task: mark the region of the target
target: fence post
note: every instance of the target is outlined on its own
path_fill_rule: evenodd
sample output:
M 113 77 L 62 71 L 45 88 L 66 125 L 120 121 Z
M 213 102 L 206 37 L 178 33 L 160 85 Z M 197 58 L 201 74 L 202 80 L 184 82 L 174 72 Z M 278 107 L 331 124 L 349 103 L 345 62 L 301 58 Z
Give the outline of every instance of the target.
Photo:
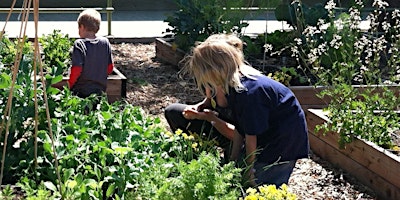
M 107 16 L 108 30 L 108 34 L 110 37 L 111 33 L 111 27 L 112 15 L 111 13 L 112 11 L 108 9 L 112 7 L 112 0 L 107 0 Z

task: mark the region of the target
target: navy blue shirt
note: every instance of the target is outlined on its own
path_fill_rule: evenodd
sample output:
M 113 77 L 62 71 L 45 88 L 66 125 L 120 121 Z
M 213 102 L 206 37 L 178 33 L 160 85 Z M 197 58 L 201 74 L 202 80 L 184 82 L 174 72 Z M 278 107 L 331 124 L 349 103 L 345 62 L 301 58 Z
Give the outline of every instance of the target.
M 266 76 L 255 76 L 255 79 L 244 77 L 240 80 L 247 90 L 239 93 L 232 89 L 227 97 L 229 106 L 232 110 L 234 124 L 240 134 L 257 135 L 257 148 L 262 150 L 257 156 L 257 162 L 271 164 L 277 161 L 289 161 L 308 157 L 309 147 L 307 127 L 304 113 L 298 101 L 291 90 L 282 84 Z
M 76 83 L 74 85 L 72 89 L 77 91 L 84 90 L 91 90 L 96 89 L 106 92 L 107 79 L 108 73 L 107 74 L 108 65 L 113 62 L 112 57 L 112 53 L 111 46 L 108 39 L 104 37 L 97 37 L 94 39 L 80 38 L 75 41 L 74 44 L 72 56 L 72 66 L 82 66 L 82 72 Z

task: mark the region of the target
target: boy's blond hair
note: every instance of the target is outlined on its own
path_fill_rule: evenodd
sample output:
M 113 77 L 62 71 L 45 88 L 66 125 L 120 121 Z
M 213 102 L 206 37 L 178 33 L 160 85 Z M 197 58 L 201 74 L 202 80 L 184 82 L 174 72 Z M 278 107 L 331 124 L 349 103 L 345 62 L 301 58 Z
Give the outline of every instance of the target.
M 83 25 L 86 29 L 86 30 L 95 32 L 96 33 L 97 33 L 100 27 L 101 19 L 101 15 L 97 10 L 93 9 L 87 9 L 80 13 L 80 14 L 77 20 L 79 26 Z

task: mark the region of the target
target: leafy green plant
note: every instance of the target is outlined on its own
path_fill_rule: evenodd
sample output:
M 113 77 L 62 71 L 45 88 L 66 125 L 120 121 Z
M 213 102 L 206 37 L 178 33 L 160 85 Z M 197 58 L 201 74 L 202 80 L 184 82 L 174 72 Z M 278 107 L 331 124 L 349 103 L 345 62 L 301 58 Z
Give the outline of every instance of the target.
M 249 26 L 243 21 L 245 14 L 244 12 L 236 8 L 240 8 L 246 5 L 246 1 L 240 0 L 229 0 L 225 1 L 217 0 L 175 0 L 176 5 L 178 6 L 178 10 L 164 20 L 171 27 L 166 30 L 167 33 L 173 33 L 175 46 L 187 52 L 196 42 L 205 40 L 209 35 L 217 33 L 241 33 L 243 27 Z
M 11 200 L 15 198 L 17 196 L 13 194 L 15 193 L 14 192 L 12 188 L 11 189 L 11 185 L 6 185 L 0 192 L 0 198 L 4 200 Z
M 54 76 L 61 75 L 68 71 L 69 64 L 70 60 L 70 51 L 73 44 L 74 40 L 70 38 L 68 34 L 62 34 L 60 30 L 53 30 L 52 34 L 44 35 L 38 39 L 41 45 L 43 53 L 43 62 L 46 67 L 46 71 L 50 74 Z
M 0 45 L 0 63 L 4 64 L 5 65 L 13 65 L 16 60 L 17 50 L 21 49 L 23 55 L 31 56 L 29 55 L 33 54 L 33 47 L 31 42 L 26 37 L 24 38 L 11 40 L 10 38 L 5 35 L 1 35 L 4 36 L 1 38 Z M 21 44 L 21 47 L 17 46 Z
M 144 179 L 140 181 L 140 185 L 138 190 L 129 194 L 130 199 L 175 199 L 179 200 L 188 199 L 238 199 L 240 188 L 240 169 L 234 167 L 234 163 L 231 163 L 221 166 L 219 162 L 220 160 L 218 155 L 202 152 L 198 158 L 187 163 L 185 162 L 173 162 L 165 163 L 162 165 L 156 165 L 150 170 L 142 174 Z
M 19 69 L 17 74 L 12 75 L 11 68 L 8 67 L 0 68 L 0 72 L 2 75 L 2 89 L 0 89 L 0 112 L 4 114 L 9 99 L 12 76 L 16 75 L 14 89 L 12 95 L 11 113 L 9 118 L 2 117 L 1 121 L 4 125 L 8 124 L 10 126 L 4 126 L 0 135 L 0 140 L 3 141 L 7 141 L 7 146 L 5 149 L 5 154 L 4 173 L 8 174 L 12 174 L 15 176 L 10 176 L 4 177 L 3 181 L 7 183 L 14 183 L 17 181 L 17 177 L 24 173 L 20 168 L 21 161 L 26 160 L 28 156 L 33 154 L 33 143 L 32 136 L 34 132 L 34 100 L 33 81 L 31 76 L 32 72 L 32 59 L 29 54 L 25 54 L 20 62 Z M 37 90 L 40 92 L 43 88 L 42 86 L 39 82 Z M 4 142 L 2 142 L 0 152 L 3 153 Z M 38 102 L 39 108 L 43 109 L 43 104 L 39 103 Z M 40 95 L 37 100 L 43 102 Z M 6 133 L 8 130 L 9 134 L 6 140 Z
M 357 89 L 349 85 L 344 84 L 342 85 L 338 85 L 331 89 L 322 91 L 321 95 L 326 96 L 332 99 L 327 108 L 329 112 L 328 116 L 330 120 L 329 122 L 316 127 L 317 131 L 322 130 L 324 134 L 329 131 L 340 133 L 339 146 L 344 148 L 346 143 L 352 142 L 354 138 L 359 138 L 367 140 L 387 149 L 393 149 L 395 146 L 392 136 L 396 131 L 400 130 L 400 114 L 397 112 L 400 101 L 395 92 L 383 86 L 378 88 L 366 89 L 361 92 Z
M 295 68 L 291 67 L 282 67 L 280 71 L 279 70 L 272 73 L 267 74 L 267 76 L 287 86 L 290 86 L 292 81 L 296 79 L 297 80 L 298 80 L 297 84 L 302 84 L 306 82 L 306 80 L 303 80 L 303 77 L 299 75 Z

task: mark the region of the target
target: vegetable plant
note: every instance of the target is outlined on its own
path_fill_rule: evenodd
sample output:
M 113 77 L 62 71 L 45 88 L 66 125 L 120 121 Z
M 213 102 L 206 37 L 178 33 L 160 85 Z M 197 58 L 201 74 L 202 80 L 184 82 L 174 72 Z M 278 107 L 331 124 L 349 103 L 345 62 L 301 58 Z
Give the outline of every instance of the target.
M 64 34 L 59 30 L 53 30 L 53 32 L 47 35 L 43 35 L 43 36 L 39 38 L 39 43 L 40 42 L 43 54 L 43 63 L 45 66 L 48 73 L 53 76 L 62 75 L 67 72 L 70 64 L 70 60 L 71 48 L 73 44 L 74 40 L 70 38 L 68 34 Z
M 195 42 L 200 42 L 205 40 L 209 35 L 217 33 L 241 33 L 242 29 L 249 25 L 243 21 L 245 14 L 244 12 L 236 8 L 240 8 L 247 4 L 242 0 L 229 0 L 225 1 L 215 0 L 175 0 L 176 5 L 178 6 L 178 10 L 164 20 L 171 27 L 166 30 L 167 33 L 172 33 L 174 37 L 174 46 L 183 50 L 187 51 L 194 46 Z

